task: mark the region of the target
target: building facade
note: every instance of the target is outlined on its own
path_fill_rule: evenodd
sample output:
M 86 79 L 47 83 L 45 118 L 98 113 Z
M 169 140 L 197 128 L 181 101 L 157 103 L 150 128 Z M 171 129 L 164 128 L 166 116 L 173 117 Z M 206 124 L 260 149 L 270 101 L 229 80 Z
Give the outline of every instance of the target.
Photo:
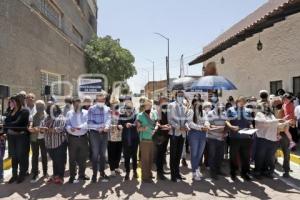
M 70 83 L 74 86 L 72 91 L 76 93 L 77 88 L 76 84 L 79 75 L 86 73 L 84 50 L 85 44 L 97 33 L 97 7 L 96 0 L 0 0 L 0 51 L 0 84 L 7 85 L 10 87 L 11 94 L 14 94 L 21 90 L 35 93 L 38 97 L 44 94 L 44 89 L 46 85 L 52 86 L 53 94 L 58 95 L 70 94 L 71 87 L 68 84 L 56 83 L 61 81 Z
M 168 96 L 167 87 L 167 80 L 160 80 L 158 81 L 151 81 L 149 82 L 144 86 L 144 90 L 145 96 L 149 98 L 149 99 L 153 99 L 153 87 L 154 89 L 154 99 L 156 100 L 160 98 L 158 97 L 164 96 Z M 170 82 L 172 82 L 174 79 L 175 78 L 170 78 Z
M 259 91 L 263 89 L 270 91 L 270 93 L 275 94 L 277 90 L 282 88 L 286 91 L 293 92 L 296 96 L 300 91 L 300 58 L 299 54 L 300 46 L 300 1 L 278 0 L 270 0 L 260 8 L 235 25 L 203 49 L 203 54 L 190 63 L 191 65 L 203 62 L 204 66 L 211 62 L 217 63 L 217 73 L 231 80 L 239 90 L 233 91 L 227 91 L 223 92 L 223 97 L 227 98 L 230 94 L 236 97 L 240 95 L 247 96 L 258 96 Z

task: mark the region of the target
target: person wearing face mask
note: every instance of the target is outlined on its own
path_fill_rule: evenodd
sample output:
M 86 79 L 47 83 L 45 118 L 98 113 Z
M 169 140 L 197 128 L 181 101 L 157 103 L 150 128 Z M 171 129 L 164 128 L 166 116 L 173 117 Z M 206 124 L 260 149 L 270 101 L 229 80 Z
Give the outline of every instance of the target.
M 138 178 L 137 169 L 137 154 L 139 142 L 139 136 L 136 127 L 136 114 L 133 107 L 132 102 L 127 102 L 124 107 L 125 112 L 122 114 L 120 116 L 118 124 L 122 126 L 122 149 L 123 151 L 126 174 L 124 178 L 125 181 L 129 180 L 130 172 L 130 160 L 132 161 L 133 177 L 133 178 L 137 179 Z
M 208 152 L 209 154 L 208 159 L 208 163 L 210 171 L 210 177 L 217 180 L 219 175 L 224 175 L 224 172 L 222 172 L 221 167 L 224 155 L 224 140 L 227 135 L 225 127 L 226 118 L 225 107 L 224 105 L 220 103 L 216 105 L 215 109 L 209 112 L 207 117 L 209 121 L 210 125 L 208 129 L 207 141 L 208 145 Z
M 66 116 L 66 129 L 68 134 L 69 165 L 70 173 L 69 184 L 76 183 L 80 180 L 89 180 L 89 177 L 85 176 L 86 162 L 89 151 L 88 142 L 87 131 L 88 133 L 87 124 L 87 113 L 89 112 L 81 108 L 81 100 L 78 98 L 73 98 L 73 109 L 68 112 Z M 76 168 L 77 164 L 79 169 L 79 175 L 78 180 L 75 180 L 76 172 Z
M 263 175 L 272 179 L 275 167 L 275 154 L 278 140 L 277 135 L 277 129 L 279 124 L 278 121 L 272 112 L 270 106 L 268 102 L 262 102 L 258 107 L 258 111 L 255 117 L 255 122 L 257 130 L 256 146 L 255 161 L 255 166 L 254 173 L 255 177 L 260 179 Z
M 92 164 L 93 172 L 92 181 L 94 184 L 97 180 L 97 173 L 99 169 L 102 182 L 109 182 L 109 177 L 105 173 L 105 169 L 106 159 L 105 155 L 107 147 L 108 138 L 108 134 L 110 129 L 111 121 L 111 111 L 109 107 L 105 105 L 106 98 L 106 94 L 103 90 L 102 92 L 96 95 L 96 104 L 90 107 L 88 111 L 88 121 L 87 121 L 89 132 L 90 139 L 90 143 L 92 150 Z
M 120 125 L 118 123 L 120 117 L 119 106 L 119 101 L 118 101 L 114 98 L 113 98 L 110 103 L 111 107 L 111 124 L 109 134 L 109 138 L 107 150 L 108 150 L 108 161 L 111 173 L 111 176 L 116 176 L 116 174 L 121 174 L 121 172 L 119 168 L 120 158 L 121 160 L 122 146 L 122 131 L 123 127 Z
M 179 166 L 183 148 L 184 140 L 186 136 L 186 132 L 188 131 L 188 127 L 186 126 L 188 109 L 187 108 L 183 103 L 184 103 L 184 92 L 182 91 L 178 91 L 175 95 L 175 97 L 176 101 L 169 104 L 168 109 L 169 110 L 168 115 L 168 122 L 171 126 L 171 130 L 169 131 L 170 137 L 170 162 L 171 176 L 171 180 L 174 182 L 178 182 L 181 180 L 185 179 L 180 173 Z
M 31 183 L 34 183 L 38 181 L 39 169 L 38 171 L 39 159 L 39 152 L 41 152 L 42 163 L 43 169 L 43 174 L 45 178 L 48 174 L 47 172 L 48 168 L 47 163 L 48 162 L 47 155 L 47 151 L 45 145 L 45 141 L 44 136 L 45 135 L 40 132 L 39 127 L 40 127 L 42 122 L 46 119 L 47 114 L 45 112 L 46 106 L 44 102 L 45 101 L 40 100 L 36 101 L 36 115 L 35 113 L 32 119 L 32 124 L 30 128 L 29 129 L 30 134 L 31 132 L 30 138 L 31 142 L 32 158 L 32 168 L 31 172 L 32 174 L 32 178 Z
M 152 103 L 151 100 L 146 99 L 144 103 L 143 102 L 144 110 L 144 111 L 138 114 L 137 117 L 137 129 L 139 133 L 140 137 L 141 160 L 142 170 L 142 181 L 146 183 L 152 183 L 152 174 L 151 170 L 152 170 L 153 157 L 154 149 L 152 137 L 158 129 L 158 126 L 156 125 L 157 117 L 155 113 L 151 112 L 152 107 Z
M 200 165 L 203 167 L 209 167 L 209 162 L 208 164 L 209 156 L 209 145 L 207 141 L 206 142 L 205 148 L 204 150 L 203 159 L 201 159 Z M 204 102 L 202 106 L 203 108 L 203 112 L 205 116 L 208 116 L 208 114 L 213 108 L 213 104 L 211 102 L 205 101 L 207 102 Z
M 249 175 L 250 169 L 250 152 L 252 140 L 251 136 L 244 134 L 239 134 L 239 130 L 252 127 L 252 123 L 251 112 L 249 109 L 245 108 L 246 101 L 245 97 L 241 96 L 236 100 L 236 107 L 231 107 L 227 112 L 227 116 L 228 120 L 226 121 L 226 125 L 229 129 L 230 145 L 230 168 L 231 178 L 234 182 L 236 179 L 236 172 L 238 168 L 238 156 L 240 157 L 241 165 L 241 176 L 245 181 L 250 181 L 251 179 Z
M 62 185 L 64 181 L 65 167 L 67 155 L 67 135 L 65 129 L 65 123 L 66 121 L 58 104 L 49 104 L 46 110 L 47 116 L 45 120 L 41 123 L 40 130 L 43 135 L 44 133 L 45 142 L 45 146 L 51 159 L 53 163 L 53 174 L 46 183 L 52 183 Z
M 207 120 L 206 115 L 203 111 L 201 102 L 195 99 L 192 102 L 192 106 L 190 110 L 188 111 L 187 116 L 187 124 L 190 130 L 188 132 L 188 138 L 191 150 L 191 159 L 193 178 L 194 181 L 200 181 L 202 176 L 202 175 L 199 168 L 199 164 L 203 155 L 204 150 L 206 145 L 206 135 L 208 128 L 209 124 Z
M 69 96 L 64 99 L 65 104 L 63 108 L 63 114 L 66 118 L 67 113 L 71 110 L 72 110 L 72 104 L 73 100 L 72 102 L 72 97 Z
M 169 134 L 168 134 L 171 128 L 171 127 L 168 123 L 167 113 L 168 111 L 168 98 L 166 97 L 160 97 L 159 101 L 158 116 L 158 120 L 157 124 L 159 128 L 155 135 L 153 137 L 154 142 L 156 146 L 156 161 L 157 175 L 157 179 L 162 180 L 166 180 L 164 169 L 164 163 L 168 144 L 169 138 Z
M 89 96 L 84 96 L 83 98 L 82 105 L 82 109 L 87 110 L 88 112 L 88 110 L 92 104 L 92 98 Z

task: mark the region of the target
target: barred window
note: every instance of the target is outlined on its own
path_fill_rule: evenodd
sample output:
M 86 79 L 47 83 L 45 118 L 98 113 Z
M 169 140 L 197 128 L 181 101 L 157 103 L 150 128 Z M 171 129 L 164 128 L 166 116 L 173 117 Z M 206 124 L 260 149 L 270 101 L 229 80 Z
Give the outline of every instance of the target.
M 295 96 L 296 94 L 296 97 L 299 93 L 300 95 L 300 76 L 296 77 L 293 77 L 293 92 Z
M 50 90 L 54 92 L 51 94 L 57 95 L 61 95 L 62 91 L 62 86 L 60 82 L 61 80 L 62 82 L 62 76 L 58 74 L 48 72 L 44 71 L 41 71 L 41 87 L 42 95 L 44 95 L 45 86 L 47 85 L 52 86 L 53 83 L 53 88 Z
M 82 45 L 83 37 L 82 35 L 74 25 L 72 26 L 72 30 L 74 37 L 74 38 L 77 44 L 79 44 L 81 46 Z
M 278 81 L 271 81 L 270 84 L 270 94 L 276 94 L 279 89 L 282 89 L 282 81 L 280 80 Z
M 62 13 L 60 11 L 54 4 L 51 0 L 36 0 L 36 5 L 37 7 L 44 16 L 51 22 L 56 26 L 60 28 L 61 26 L 61 21 Z

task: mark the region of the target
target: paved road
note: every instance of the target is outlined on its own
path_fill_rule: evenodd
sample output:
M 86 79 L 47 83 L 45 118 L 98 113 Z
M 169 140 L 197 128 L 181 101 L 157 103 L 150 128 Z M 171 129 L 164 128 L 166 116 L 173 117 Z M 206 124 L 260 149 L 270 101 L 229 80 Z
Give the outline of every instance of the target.
M 194 183 L 191 179 L 190 168 L 182 168 L 182 172 L 187 179 L 183 182 L 175 183 L 168 181 L 155 181 L 155 184 L 142 183 L 138 180 L 123 181 L 124 172 L 121 176 L 114 177 L 107 183 L 97 183 L 93 184 L 88 181 L 75 184 L 68 184 L 68 170 L 66 174 L 65 184 L 61 186 L 53 185 L 47 185 L 44 179 L 40 179 L 38 183 L 31 184 L 29 176 L 23 184 L 14 184 L 10 185 L 6 184 L 0 185 L 0 198 L 7 199 L 80 199 L 153 199 L 158 199 L 162 198 L 167 199 L 226 199 L 230 198 L 245 199 L 293 199 L 298 200 L 300 195 L 300 191 L 276 178 L 274 180 L 268 179 L 264 179 L 259 181 L 245 182 L 241 179 L 233 183 L 229 177 L 223 177 L 216 181 L 211 181 L 205 172 L 204 174 L 206 178 L 199 182 Z M 93 174 L 89 166 L 87 172 L 88 177 Z M 6 170 L 6 177 L 8 180 L 10 172 Z M 52 173 L 51 164 L 49 161 L 49 172 Z M 226 164 L 223 169 L 227 169 Z

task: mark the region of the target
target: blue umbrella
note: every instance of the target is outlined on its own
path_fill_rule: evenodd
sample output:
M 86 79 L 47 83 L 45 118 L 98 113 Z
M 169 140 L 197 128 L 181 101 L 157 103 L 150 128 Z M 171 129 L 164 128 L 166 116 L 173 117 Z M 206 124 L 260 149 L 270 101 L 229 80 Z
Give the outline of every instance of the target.
M 219 90 L 217 89 L 226 90 L 235 90 L 237 89 L 235 85 L 230 81 L 224 77 L 222 76 L 205 76 L 203 77 L 202 77 L 197 81 L 192 84 L 191 89 L 192 90 Z
M 186 90 L 186 89 L 191 87 L 192 83 L 196 81 L 199 77 L 193 76 L 185 76 L 187 77 L 183 77 L 173 80 L 170 85 L 171 85 L 171 88 L 172 92 L 174 90 Z

